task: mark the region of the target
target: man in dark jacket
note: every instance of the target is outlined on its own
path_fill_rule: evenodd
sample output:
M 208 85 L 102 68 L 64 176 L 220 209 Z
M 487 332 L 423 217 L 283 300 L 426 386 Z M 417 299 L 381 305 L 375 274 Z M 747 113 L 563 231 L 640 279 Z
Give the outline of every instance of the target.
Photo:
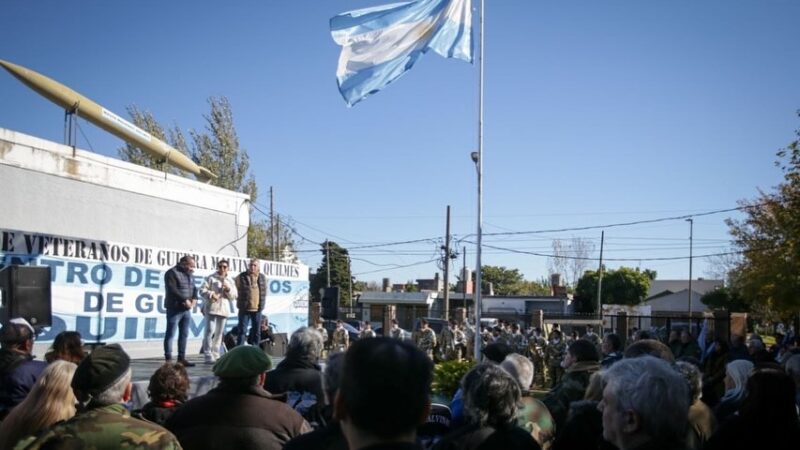
M 166 422 L 165 426 L 174 433 L 185 450 L 200 449 L 257 449 L 274 450 L 282 449 L 288 440 L 312 430 L 302 417 L 274 395 L 262 389 L 267 371 L 271 366 L 271 360 L 260 348 L 252 346 L 238 346 L 221 357 L 213 367 L 213 372 L 219 379 L 219 385 L 205 395 L 191 399 Z
M 265 305 L 267 289 L 267 283 L 266 276 L 260 273 L 260 262 L 255 258 L 250 260 L 248 270 L 239 274 L 236 278 L 236 285 L 238 292 L 237 306 L 238 310 L 238 330 L 237 345 L 242 345 L 247 337 L 248 342 L 252 345 L 258 345 L 260 340 L 261 320 L 261 315 Z M 247 330 L 248 321 L 250 324 L 250 330 L 248 335 Z
M 322 336 L 315 330 L 309 327 L 302 327 L 292 334 L 285 357 L 274 370 L 268 372 L 264 388 L 274 394 L 286 394 L 288 404 L 304 417 L 315 429 L 325 425 L 325 420 L 321 415 L 325 403 L 322 382 L 322 374 L 321 369 L 317 362 L 322 351 Z
M 196 266 L 194 258 L 186 254 L 180 260 L 178 264 L 165 273 L 164 278 L 166 292 L 164 301 L 167 314 L 167 327 L 164 339 L 164 346 L 165 358 L 168 362 L 172 360 L 172 342 L 176 326 L 178 329 L 178 362 L 187 367 L 195 366 L 185 359 L 188 332 L 191 319 L 191 311 L 197 302 L 198 292 L 192 274 Z
M 45 361 L 35 361 L 32 352 L 34 337 L 34 329 L 25 319 L 17 318 L 11 320 L 5 325 L 0 333 L 0 373 L 0 421 L 4 418 L 12 408 L 22 402 L 30 391 L 41 373 L 47 365 Z
M 589 384 L 589 379 L 592 374 L 600 369 L 599 356 L 595 346 L 588 341 L 580 339 L 573 342 L 568 348 L 561 365 L 565 372 L 560 383 L 553 388 L 541 401 L 547 406 L 556 423 L 556 434 L 561 429 L 566 421 L 570 403 L 575 401 L 582 400 Z

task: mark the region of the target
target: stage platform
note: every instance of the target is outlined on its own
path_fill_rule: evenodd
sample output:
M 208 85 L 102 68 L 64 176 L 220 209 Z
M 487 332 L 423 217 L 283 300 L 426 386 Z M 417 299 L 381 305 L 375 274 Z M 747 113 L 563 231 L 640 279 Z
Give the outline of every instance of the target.
M 131 362 L 133 386 L 131 405 L 133 409 L 141 408 L 148 400 L 147 389 L 151 375 L 165 362 L 163 358 L 145 358 L 141 359 L 132 359 Z M 203 355 L 192 355 L 187 358 L 190 362 L 197 364 L 195 366 L 186 368 L 190 381 L 189 399 L 204 394 L 217 385 L 217 379 L 213 374 L 212 370 L 213 364 L 205 364 Z M 273 369 L 284 357 L 271 356 L 273 363 Z

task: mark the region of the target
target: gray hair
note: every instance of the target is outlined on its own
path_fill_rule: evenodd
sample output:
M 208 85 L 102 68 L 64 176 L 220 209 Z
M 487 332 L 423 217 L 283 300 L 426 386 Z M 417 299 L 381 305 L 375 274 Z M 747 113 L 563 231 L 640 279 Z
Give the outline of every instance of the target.
M 534 367 L 532 362 L 527 358 L 519 354 L 513 353 L 506 356 L 505 360 L 499 365 L 506 371 L 518 382 L 522 390 L 528 390 L 530 387 L 534 377 Z
M 726 366 L 726 375 L 730 378 L 734 385 L 733 388 L 726 390 L 720 401 L 727 401 L 732 399 L 738 401 L 745 397 L 747 381 L 754 367 L 753 363 L 747 360 L 740 359 L 729 362 Z
M 471 422 L 481 426 L 504 427 L 514 423 L 517 411 L 517 406 L 521 398 L 521 392 L 518 382 L 504 370 L 494 364 L 482 363 L 470 370 L 464 377 L 462 382 L 464 413 Z
M 649 436 L 654 442 L 682 442 L 685 437 L 689 406 L 689 389 L 687 384 L 678 372 L 671 367 L 669 363 L 652 356 L 643 356 L 636 358 L 627 358 L 615 363 L 603 372 L 603 380 L 606 384 L 605 391 L 615 398 L 617 412 L 634 411 L 641 421 L 641 432 Z
M 323 341 L 320 332 L 310 327 L 301 327 L 292 334 L 287 349 L 287 353 L 297 353 L 310 356 L 315 360 L 320 357 L 323 349 Z
M 684 361 L 677 361 L 674 368 L 684 377 L 690 390 L 690 399 L 691 405 L 701 397 L 702 391 L 702 375 L 698 367 L 691 363 Z
M 132 378 L 132 370 L 129 368 L 126 373 L 117 380 L 103 392 L 92 398 L 93 403 L 99 406 L 105 406 L 122 403 L 124 394 Z

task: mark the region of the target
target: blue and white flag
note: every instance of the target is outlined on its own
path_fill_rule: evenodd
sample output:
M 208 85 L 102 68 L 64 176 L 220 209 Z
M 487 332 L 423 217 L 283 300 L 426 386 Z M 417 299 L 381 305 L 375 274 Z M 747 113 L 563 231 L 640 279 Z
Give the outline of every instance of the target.
M 410 2 L 387 5 L 347 12 L 333 17 L 330 22 L 332 36 L 335 42 L 342 47 L 337 70 L 337 79 L 340 92 L 349 106 L 382 89 L 411 68 L 419 57 L 430 49 L 446 58 L 457 58 L 469 62 L 473 60 L 471 29 L 472 25 L 471 0 L 417 0 Z

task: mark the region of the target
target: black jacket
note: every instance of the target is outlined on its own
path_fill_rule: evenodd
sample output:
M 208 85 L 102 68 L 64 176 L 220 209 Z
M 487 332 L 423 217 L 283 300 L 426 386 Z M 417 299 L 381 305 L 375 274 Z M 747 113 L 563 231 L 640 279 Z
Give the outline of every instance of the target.
M 437 450 L 492 450 L 496 449 L 511 450 L 541 450 L 540 446 L 526 430 L 516 426 L 511 426 L 507 428 L 480 427 L 476 425 L 467 425 L 442 438 L 432 449 Z
M 256 386 L 245 389 L 230 387 L 223 384 L 203 395 L 189 400 L 166 422 L 165 427 L 174 433 L 184 450 L 201 449 L 247 449 L 280 450 L 290 439 L 310 431 L 310 427 L 303 418 L 283 402 L 275 399 L 271 394 Z
M 274 394 L 286 394 L 288 404 L 304 417 L 314 428 L 319 428 L 325 425 L 331 418 L 323 416 L 323 408 L 325 404 L 321 368 L 307 356 L 290 351 L 274 370 L 268 371 L 264 388 Z
M 184 304 L 185 299 L 198 299 L 198 290 L 196 286 L 192 275 L 184 270 L 182 266 L 177 265 L 165 272 L 164 279 L 166 292 L 164 301 L 166 309 L 170 311 L 184 311 L 188 309 Z
M 30 355 L 13 351 L 6 349 L 0 349 L 0 419 L 4 418 L 11 409 L 23 401 L 30 391 L 43 370 L 47 367 L 47 363 L 43 361 L 37 361 Z

